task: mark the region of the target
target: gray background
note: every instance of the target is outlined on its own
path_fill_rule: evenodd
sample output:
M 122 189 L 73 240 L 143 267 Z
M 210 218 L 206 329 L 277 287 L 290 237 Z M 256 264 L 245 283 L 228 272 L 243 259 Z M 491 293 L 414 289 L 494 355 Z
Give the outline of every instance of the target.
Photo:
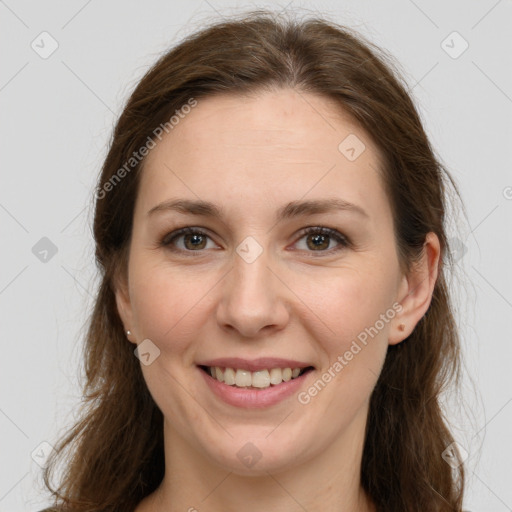
M 0 37 L 4 55 L 0 71 L 1 147 L 0 229 L 2 241 L 0 287 L 1 328 L 0 391 L 0 511 L 34 511 L 46 505 L 38 462 L 44 462 L 50 446 L 72 421 L 80 400 L 79 363 L 80 347 L 96 284 L 91 231 L 92 191 L 116 119 L 130 91 L 161 52 L 207 22 L 249 8 L 267 6 L 320 14 L 357 29 L 396 57 L 418 105 L 433 146 L 459 184 L 468 212 L 449 228 L 459 248 L 454 288 L 468 377 L 464 381 L 464 401 L 445 398 L 457 441 L 468 451 L 468 490 L 465 509 L 494 512 L 512 510 L 511 462 L 512 380 L 510 366 L 512 355 L 510 328 L 512 316 L 511 226 L 512 212 L 512 61 L 512 2 L 508 0 L 456 1 L 426 0 L 290 2 L 244 3 L 217 0 L 173 1 L 28 1 L 0 0 Z M 466 408 L 459 414 L 454 406 L 464 402 Z M 59 47 L 48 57 L 53 44 Z

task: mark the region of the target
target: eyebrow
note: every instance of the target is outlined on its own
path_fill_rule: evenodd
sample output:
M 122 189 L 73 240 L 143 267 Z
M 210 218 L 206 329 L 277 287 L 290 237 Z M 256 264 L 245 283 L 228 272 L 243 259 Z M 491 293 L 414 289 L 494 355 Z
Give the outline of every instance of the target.
M 338 198 L 327 198 L 327 199 L 303 201 L 293 201 L 280 208 L 277 212 L 276 217 L 276 222 L 280 222 L 284 220 L 296 217 L 332 212 L 333 211 L 345 211 L 355 213 L 369 220 L 369 215 L 364 209 L 357 205 Z M 150 209 L 147 213 L 149 217 L 159 212 L 176 211 L 181 213 L 221 219 L 225 216 L 222 208 L 210 202 L 201 200 L 176 199 L 162 202 Z

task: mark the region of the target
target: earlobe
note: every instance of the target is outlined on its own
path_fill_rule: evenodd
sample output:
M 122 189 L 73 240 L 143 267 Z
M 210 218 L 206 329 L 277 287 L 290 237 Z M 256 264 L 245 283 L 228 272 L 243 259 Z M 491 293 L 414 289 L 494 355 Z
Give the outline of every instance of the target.
M 123 324 L 125 334 L 129 341 L 133 343 L 137 343 L 133 339 L 133 323 L 131 303 L 129 297 L 128 288 L 125 283 L 117 283 L 115 295 L 117 310 Z
M 440 245 L 438 237 L 432 232 L 427 234 L 420 260 L 416 262 L 407 276 L 403 276 L 399 289 L 399 302 L 402 306 L 402 310 L 395 318 L 389 336 L 389 345 L 398 344 L 409 336 L 413 331 L 417 324 L 425 314 L 430 306 L 436 281 L 437 281 L 440 256 Z

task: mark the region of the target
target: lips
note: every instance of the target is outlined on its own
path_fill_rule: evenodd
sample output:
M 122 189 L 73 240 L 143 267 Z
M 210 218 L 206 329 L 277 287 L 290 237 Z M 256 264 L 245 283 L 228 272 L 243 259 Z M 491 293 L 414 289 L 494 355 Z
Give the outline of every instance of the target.
M 230 405 L 235 407 L 248 409 L 257 408 L 265 408 L 270 407 L 288 399 L 293 395 L 299 392 L 314 376 L 313 367 L 311 366 L 305 368 L 301 374 L 296 377 L 276 385 L 270 385 L 262 388 L 252 387 L 239 387 L 235 385 L 230 385 L 220 381 L 205 370 L 206 366 L 197 366 L 198 374 L 208 388 L 217 398 Z M 279 368 L 274 367 L 273 371 L 281 372 Z M 249 372 L 245 370 L 237 370 L 237 372 Z M 228 360 L 223 360 L 221 364 L 225 364 Z M 262 371 L 266 372 L 269 370 L 256 370 L 256 372 Z M 213 363 L 219 360 L 207 361 Z M 259 361 L 255 366 L 261 366 Z

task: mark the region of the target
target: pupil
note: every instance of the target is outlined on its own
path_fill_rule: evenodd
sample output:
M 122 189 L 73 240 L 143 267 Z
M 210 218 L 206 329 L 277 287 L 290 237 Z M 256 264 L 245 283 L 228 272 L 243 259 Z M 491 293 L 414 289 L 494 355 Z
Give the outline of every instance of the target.
M 192 248 L 202 248 L 204 247 L 204 243 L 203 236 L 198 234 L 194 234 L 190 235 L 186 235 L 185 240 L 185 244 L 188 245 L 187 242 L 191 242 L 192 246 Z
M 323 249 L 327 247 L 328 247 L 328 235 L 317 234 L 315 235 L 311 235 L 310 239 L 313 243 L 313 247 L 318 249 L 319 248 Z

